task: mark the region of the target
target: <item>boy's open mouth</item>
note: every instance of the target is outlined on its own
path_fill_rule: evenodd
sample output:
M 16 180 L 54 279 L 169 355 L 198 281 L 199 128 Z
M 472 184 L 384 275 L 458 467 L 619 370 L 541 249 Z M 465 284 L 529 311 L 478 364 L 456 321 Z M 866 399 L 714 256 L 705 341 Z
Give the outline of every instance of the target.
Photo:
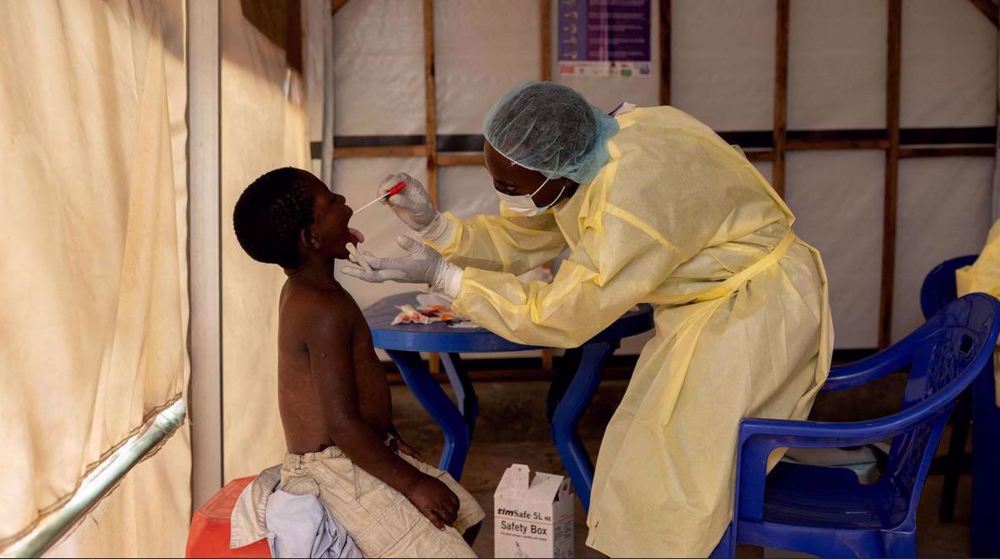
M 359 230 L 349 227 L 348 228 L 349 233 L 354 240 L 355 244 L 364 242 L 365 239 L 363 234 Z

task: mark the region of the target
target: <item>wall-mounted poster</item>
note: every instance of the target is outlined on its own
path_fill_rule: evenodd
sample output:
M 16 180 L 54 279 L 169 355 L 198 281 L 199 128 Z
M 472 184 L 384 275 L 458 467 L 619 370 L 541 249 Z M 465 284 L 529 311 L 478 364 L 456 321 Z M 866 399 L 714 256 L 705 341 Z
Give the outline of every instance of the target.
M 558 0 L 558 65 L 560 75 L 599 76 L 620 76 L 649 75 L 651 70 L 651 0 Z

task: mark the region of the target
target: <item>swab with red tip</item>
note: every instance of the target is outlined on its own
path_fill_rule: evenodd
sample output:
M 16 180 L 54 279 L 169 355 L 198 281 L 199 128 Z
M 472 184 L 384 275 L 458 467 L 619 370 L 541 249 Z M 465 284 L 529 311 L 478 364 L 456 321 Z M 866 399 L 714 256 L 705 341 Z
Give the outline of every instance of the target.
M 394 186 L 388 191 L 384 194 L 380 196 L 358 209 L 354 211 L 354 215 L 358 213 L 372 205 L 382 200 L 397 194 L 403 190 L 406 186 L 405 182 L 401 181 Z

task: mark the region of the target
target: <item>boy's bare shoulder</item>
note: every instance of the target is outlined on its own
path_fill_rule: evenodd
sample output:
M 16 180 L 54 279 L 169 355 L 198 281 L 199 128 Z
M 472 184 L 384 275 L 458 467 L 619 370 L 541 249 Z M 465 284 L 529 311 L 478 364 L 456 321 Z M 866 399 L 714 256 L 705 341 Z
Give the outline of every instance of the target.
M 346 291 L 338 285 L 325 286 L 320 288 L 293 281 L 290 277 L 285 284 L 282 290 L 280 307 L 281 321 L 288 321 L 294 324 L 307 324 L 314 328 L 320 326 L 338 326 L 350 323 L 358 310 L 357 304 Z

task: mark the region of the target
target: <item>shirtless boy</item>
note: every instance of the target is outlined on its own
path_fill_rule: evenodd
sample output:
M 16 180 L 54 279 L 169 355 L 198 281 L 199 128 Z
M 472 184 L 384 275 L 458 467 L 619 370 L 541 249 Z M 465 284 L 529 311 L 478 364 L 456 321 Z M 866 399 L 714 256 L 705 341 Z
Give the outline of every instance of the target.
M 348 258 L 347 243 L 364 241 L 361 233 L 347 226 L 353 212 L 342 196 L 331 193 L 319 179 L 304 170 L 284 167 L 265 174 L 248 186 L 234 208 L 234 229 L 241 246 L 254 260 L 280 265 L 288 276 L 279 298 L 278 383 L 280 413 L 288 452 L 282 467 L 281 490 L 296 494 L 315 493 L 323 502 L 333 517 L 348 530 L 366 557 L 475 557 L 461 533 L 473 539 L 485 514 L 473 498 L 450 475 L 420 461 L 414 450 L 401 441 L 393 424 L 391 398 L 385 374 L 375 354 L 369 329 L 357 304 L 334 278 L 335 260 Z

